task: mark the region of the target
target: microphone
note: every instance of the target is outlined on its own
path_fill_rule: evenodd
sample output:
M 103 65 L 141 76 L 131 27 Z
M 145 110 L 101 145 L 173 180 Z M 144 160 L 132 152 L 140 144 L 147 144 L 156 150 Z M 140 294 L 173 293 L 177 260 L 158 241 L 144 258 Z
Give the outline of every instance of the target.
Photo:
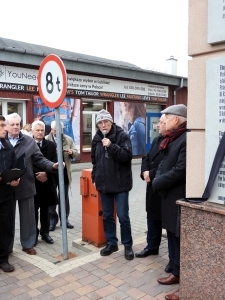
M 108 158 L 109 156 L 108 155 L 108 151 L 106 145 L 105 148 L 105 157 Z M 102 130 L 102 133 L 105 139 L 107 133 L 106 130 Z
M 107 134 L 106 130 L 102 130 L 102 135 L 103 133 L 104 138 L 106 138 L 106 134 Z M 107 147 L 105 145 L 105 151 L 107 151 Z

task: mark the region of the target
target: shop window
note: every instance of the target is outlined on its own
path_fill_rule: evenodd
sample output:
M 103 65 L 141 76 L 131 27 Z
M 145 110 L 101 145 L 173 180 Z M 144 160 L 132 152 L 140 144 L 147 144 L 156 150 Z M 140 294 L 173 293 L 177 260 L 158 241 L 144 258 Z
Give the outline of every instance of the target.
M 7 102 L 7 114 L 18 113 L 21 118 L 21 127 L 23 123 L 23 105 L 22 103 L 14 102 Z
M 26 124 L 26 101 L 20 101 L 19 99 L 15 99 L 1 98 L 0 101 L 0 114 L 4 116 L 9 115 L 7 114 L 17 113 L 20 115 L 21 119 L 21 127 Z

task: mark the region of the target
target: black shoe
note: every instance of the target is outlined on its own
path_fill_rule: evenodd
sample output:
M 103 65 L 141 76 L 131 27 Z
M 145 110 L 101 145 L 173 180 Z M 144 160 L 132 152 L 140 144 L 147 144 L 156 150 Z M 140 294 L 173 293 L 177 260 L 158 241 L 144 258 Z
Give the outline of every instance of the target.
M 73 225 L 68 222 L 67 225 L 68 230 L 69 229 L 73 229 L 75 227 Z
M 129 260 L 133 260 L 134 258 L 134 254 L 133 250 L 131 246 L 125 246 L 124 250 L 125 258 L 125 259 Z
M 73 225 L 68 222 L 66 225 L 68 229 L 73 229 L 75 227 Z M 60 225 L 61 226 L 62 226 L 61 222 Z
M 43 239 L 46 243 L 50 244 L 53 244 L 54 242 L 54 240 L 47 234 L 43 234 L 42 237 L 42 241 Z
M 100 251 L 100 255 L 103 256 L 107 256 L 113 253 L 114 252 L 118 251 L 118 247 L 117 245 L 113 245 L 107 244 L 107 246 Z
M 153 255 L 158 255 L 158 250 L 153 250 L 145 248 L 146 249 L 144 249 L 141 251 L 136 253 L 135 256 L 139 258 L 148 257 L 146 256 Z
M 49 227 L 49 231 L 54 231 L 56 226 L 57 225 L 53 225 Z
M 174 264 L 172 260 L 169 260 L 169 262 L 166 267 L 165 270 L 166 273 L 171 273 L 173 269 Z
M 0 268 L 5 272 L 10 272 L 14 271 L 14 266 L 11 265 L 7 262 L 3 262 L 5 263 L 0 263 Z

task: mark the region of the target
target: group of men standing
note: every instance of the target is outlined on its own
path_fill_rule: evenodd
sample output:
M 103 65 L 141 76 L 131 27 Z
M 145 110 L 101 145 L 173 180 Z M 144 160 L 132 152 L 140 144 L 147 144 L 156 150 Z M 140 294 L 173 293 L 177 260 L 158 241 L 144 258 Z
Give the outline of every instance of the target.
M 141 178 L 146 181 L 147 185 L 146 192 L 147 230 L 147 246 L 141 251 L 134 255 L 139 258 L 146 257 L 150 255 L 158 255 L 161 241 L 162 227 L 167 230 L 169 261 L 165 269 L 169 276 L 157 279 L 158 283 L 165 285 L 169 285 L 179 283 L 180 267 L 180 240 L 179 207 L 176 203 L 176 201 L 185 197 L 186 171 L 186 130 L 187 107 L 182 104 L 170 106 L 161 112 L 162 115 L 157 126 L 159 130 L 160 136 L 155 138 L 148 154 L 142 159 L 141 172 Z M 134 258 L 130 219 L 129 214 L 128 194 L 132 187 L 132 176 L 131 167 L 132 151 L 131 142 L 127 134 L 118 126 L 113 121 L 112 117 L 109 112 L 103 109 L 97 114 L 96 125 L 98 129 L 92 141 L 92 151 L 91 155 L 93 167 L 92 174 L 92 181 L 96 188 L 99 192 L 103 211 L 103 220 L 104 230 L 107 241 L 107 246 L 100 251 L 101 256 L 107 256 L 118 250 L 116 232 L 116 226 L 114 216 L 114 200 L 115 202 L 117 215 L 119 219 L 121 232 L 121 241 L 124 246 L 124 254 L 126 259 L 130 260 Z M 168 300 L 179 300 L 179 290 L 174 293 L 164 296 Z
M 56 142 L 44 138 L 45 128 L 45 124 L 41 121 L 33 121 L 32 126 L 33 138 L 25 134 L 21 134 L 20 127 L 21 118 L 16 112 L 5 117 L 0 116 L 0 157 L 3 157 L 0 161 L 0 173 L 7 169 L 15 168 L 16 159 L 25 153 L 25 161 L 26 171 L 19 180 L 8 183 L 4 182 L 0 176 L 0 268 L 6 272 L 14 271 L 14 267 L 8 263 L 8 256 L 13 251 L 13 247 L 15 227 L 15 219 L 16 199 L 18 201 L 20 224 L 20 239 L 23 251 L 31 255 L 35 255 L 36 251 L 34 247 L 37 244 L 39 233 L 45 242 L 51 244 L 55 241 L 49 236 L 50 224 L 51 218 L 49 218 L 49 207 L 50 207 L 59 203 L 57 193 L 58 179 L 57 168 L 58 170 Z M 63 144 L 64 170 L 66 185 L 68 182 L 68 175 L 71 179 L 71 165 L 67 158 L 77 157 L 77 150 L 71 138 L 62 134 Z M 52 134 L 56 139 L 55 122 L 51 127 Z M 40 208 L 40 219 L 41 229 L 38 228 L 38 212 Z M 73 226 L 69 223 L 67 215 L 67 228 L 73 228 Z M 68 188 L 65 192 L 65 197 L 69 202 L 68 192 Z M 56 205 L 51 210 L 56 210 Z M 7 210 L 7 215 L 3 213 Z M 4 216 L 8 216 L 7 220 Z
M 36 254 L 34 247 L 37 243 L 39 233 L 47 243 L 53 243 L 53 239 L 49 235 L 49 230 L 54 230 L 58 220 L 55 209 L 57 202 L 56 187 L 58 183 L 55 169 L 58 169 L 56 146 L 57 139 L 54 121 L 52 125 L 50 134 L 44 138 L 44 123 L 36 120 L 32 125 L 33 138 L 22 134 L 20 130 L 20 118 L 18 114 L 11 114 L 6 117 L 6 125 L 4 117 L 0 116 L 0 173 L 6 168 L 13 168 L 15 158 L 25 153 L 27 171 L 18 181 L 13 181 L 8 185 L 0 182 L 0 268 L 7 272 L 15 269 L 8 262 L 8 254 L 12 251 L 16 200 L 18 201 L 20 216 L 20 235 L 23 251 L 29 254 Z M 165 269 L 169 276 L 157 279 L 160 284 L 169 285 L 179 283 L 180 267 L 180 240 L 179 207 L 176 203 L 177 199 L 185 198 L 186 168 L 186 127 L 187 109 L 184 104 L 170 106 L 164 110 L 157 126 L 159 130 L 160 136 L 154 139 L 149 153 L 142 159 L 141 172 L 141 178 L 147 182 L 146 195 L 147 227 L 147 246 L 141 251 L 134 255 L 139 258 L 158 254 L 161 241 L 162 227 L 167 230 L 169 262 Z M 132 188 L 132 173 L 131 169 L 132 151 L 131 141 L 128 135 L 118 126 L 114 122 L 109 112 L 103 109 L 97 114 L 96 121 L 97 131 L 92 141 L 91 156 L 93 166 L 92 175 L 92 181 L 99 192 L 102 206 L 104 231 L 107 241 L 107 246 L 100 251 L 101 256 L 107 256 L 118 250 L 116 231 L 116 225 L 114 217 L 114 200 L 116 204 L 116 211 L 120 223 L 121 235 L 121 241 L 124 246 L 124 255 L 127 260 L 134 259 L 133 244 L 129 214 L 129 192 Z M 65 166 L 64 171 L 66 216 L 67 228 L 73 228 L 68 219 L 70 209 L 68 192 L 71 181 L 71 158 L 76 157 L 77 153 L 73 140 L 68 136 L 62 134 L 63 154 Z M 179 290 L 172 294 L 166 295 L 166 300 L 179 300 Z M 5 209 L 12 215 L 11 222 L 3 216 Z M 41 228 L 38 230 L 38 212 L 39 208 Z M 6 164 L 6 154 L 11 157 Z M 42 198 L 52 199 L 43 203 Z

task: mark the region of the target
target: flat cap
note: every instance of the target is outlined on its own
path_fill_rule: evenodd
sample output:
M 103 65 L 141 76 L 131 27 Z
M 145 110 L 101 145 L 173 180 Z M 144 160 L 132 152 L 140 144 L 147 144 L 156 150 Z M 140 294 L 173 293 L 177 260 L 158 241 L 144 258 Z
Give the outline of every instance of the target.
M 187 118 L 187 108 L 186 106 L 182 104 L 177 104 L 179 105 L 174 105 L 170 106 L 160 112 L 163 114 L 170 114 L 179 116 Z

